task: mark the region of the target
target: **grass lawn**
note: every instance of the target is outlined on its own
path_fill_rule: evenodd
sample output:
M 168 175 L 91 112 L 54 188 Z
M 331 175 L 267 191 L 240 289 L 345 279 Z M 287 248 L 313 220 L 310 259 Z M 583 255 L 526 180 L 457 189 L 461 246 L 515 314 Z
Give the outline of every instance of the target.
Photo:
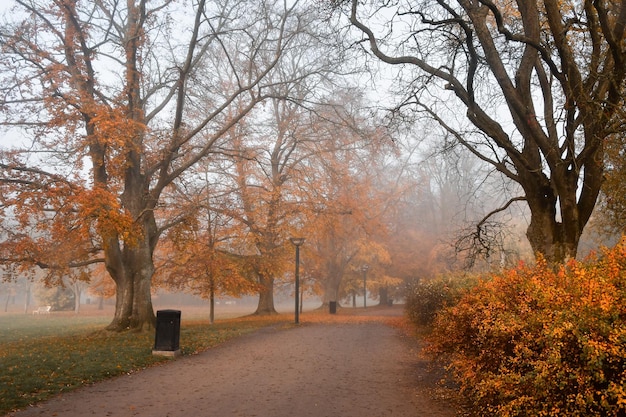
M 154 343 L 154 331 L 138 333 L 110 333 L 102 330 L 110 321 L 110 317 L 58 315 L 54 313 L 48 316 L 33 316 L 22 314 L 0 315 L 0 415 L 22 408 L 60 393 L 74 389 L 83 385 L 137 370 L 172 359 L 152 355 L 151 351 Z M 281 323 L 287 323 L 292 319 L 287 314 L 269 317 L 251 317 L 222 320 L 211 325 L 205 320 L 181 320 L 180 346 L 184 356 L 203 351 L 227 340 L 265 326 Z

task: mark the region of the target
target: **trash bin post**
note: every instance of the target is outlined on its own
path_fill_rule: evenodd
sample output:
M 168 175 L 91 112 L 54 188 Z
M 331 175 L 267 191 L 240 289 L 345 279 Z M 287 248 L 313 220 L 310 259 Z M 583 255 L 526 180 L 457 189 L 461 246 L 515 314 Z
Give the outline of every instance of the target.
M 181 312 L 178 310 L 161 310 L 157 312 L 156 318 L 155 341 L 152 353 L 154 355 L 169 356 L 173 357 L 181 355 L 180 346 L 180 324 Z

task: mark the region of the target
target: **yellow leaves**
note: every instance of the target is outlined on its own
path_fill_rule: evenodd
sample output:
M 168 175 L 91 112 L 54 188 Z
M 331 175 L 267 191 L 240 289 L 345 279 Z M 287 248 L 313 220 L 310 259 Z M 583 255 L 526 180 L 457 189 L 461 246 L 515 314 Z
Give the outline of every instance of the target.
M 93 127 L 94 137 L 99 144 L 108 146 L 117 149 L 125 149 L 130 150 L 130 147 L 134 146 L 132 139 L 142 132 L 146 127 L 142 124 L 132 119 L 125 108 L 113 108 L 102 105 L 94 105 L 91 114 L 90 125 Z
M 133 162 L 129 155 L 136 154 L 142 154 L 147 158 L 146 149 L 142 148 L 146 127 L 138 115 L 131 114 L 130 110 L 124 106 L 116 107 L 110 107 L 94 103 L 89 109 L 88 137 L 86 143 L 89 148 L 90 155 L 95 168 L 98 168 L 105 163 L 110 184 L 121 180 L 125 172 Z
M 377 278 L 376 281 L 377 284 L 382 287 L 393 287 L 400 286 L 404 284 L 404 280 L 400 278 L 394 277 L 387 275 L 382 275 L 382 277 Z
M 118 235 L 130 244 L 139 237 L 139 233 L 130 214 L 122 209 L 116 195 L 109 191 L 101 187 L 96 187 L 90 190 L 86 190 L 79 196 L 78 201 L 81 217 L 85 219 L 92 219 L 96 220 L 98 230 L 104 238 Z
M 612 395 L 612 397 L 616 398 L 617 404 L 618 406 L 622 408 L 626 408 L 626 386 L 617 384 L 615 383 L 611 383 L 609 387 L 609 391 Z
M 200 231 L 181 223 L 170 231 L 166 239 L 161 244 L 156 253 L 156 260 L 157 268 L 155 285 L 188 290 L 207 298 L 212 294 L 225 294 L 239 296 L 259 289 L 247 272 L 244 257 L 234 256 L 229 254 L 228 242 L 221 242 L 220 231 L 216 236 L 207 231 Z
M 481 411 L 497 416 L 530 415 L 560 416 L 621 415 L 626 411 L 624 396 L 626 381 L 626 319 L 623 306 L 626 302 L 626 282 L 624 241 L 611 250 L 605 250 L 602 256 L 583 262 L 572 260 L 560 269 L 553 270 L 541 259 L 534 268 L 522 265 L 479 284 L 457 303 L 438 316 L 432 339 L 433 350 L 443 355 L 452 366 L 464 391 L 470 394 Z M 526 397 L 531 401 L 519 401 Z

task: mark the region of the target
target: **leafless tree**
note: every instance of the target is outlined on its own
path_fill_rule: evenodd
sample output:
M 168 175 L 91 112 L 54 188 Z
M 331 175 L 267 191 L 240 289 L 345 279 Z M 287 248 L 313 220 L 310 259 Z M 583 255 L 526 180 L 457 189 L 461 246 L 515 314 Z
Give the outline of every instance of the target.
M 433 118 L 450 135 L 481 159 L 521 186 L 523 193 L 514 199 L 524 198 L 532 214 L 526 235 L 534 251 L 555 263 L 576 255 L 580 236 L 594 209 L 601 188 L 604 166 L 604 141 L 623 128 L 626 69 L 626 3 L 618 0 L 600 0 L 566 1 L 556 0 L 505 2 L 488 0 L 358 1 L 334 1 L 338 8 L 343 8 L 352 26 L 361 37 L 356 39 L 377 59 L 401 68 L 395 85 L 405 97 L 395 110 L 400 114 L 411 112 Z

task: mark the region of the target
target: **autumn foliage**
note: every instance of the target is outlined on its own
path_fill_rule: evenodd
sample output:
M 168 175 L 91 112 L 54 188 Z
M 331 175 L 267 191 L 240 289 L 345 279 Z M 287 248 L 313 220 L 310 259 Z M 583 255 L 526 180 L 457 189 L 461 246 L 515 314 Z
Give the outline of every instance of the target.
M 447 362 L 478 415 L 507 416 L 626 416 L 626 239 L 616 246 L 584 262 L 572 260 L 556 270 L 540 259 L 536 266 L 522 265 L 481 282 L 463 296 L 457 304 L 442 310 L 435 320 L 432 340 L 431 351 Z
M 452 273 L 448 274 L 443 274 L 431 279 L 426 279 L 415 282 L 409 285 L 406 294 L 406 310 L 408 318 L 413 324 L 419 327 L 424 326 L 431 326 L 438 313 L 446 307 L 456 304 L 469 288 L 476 284 L 477 277 L 472 275 L 468 275 L 457 273 Z

